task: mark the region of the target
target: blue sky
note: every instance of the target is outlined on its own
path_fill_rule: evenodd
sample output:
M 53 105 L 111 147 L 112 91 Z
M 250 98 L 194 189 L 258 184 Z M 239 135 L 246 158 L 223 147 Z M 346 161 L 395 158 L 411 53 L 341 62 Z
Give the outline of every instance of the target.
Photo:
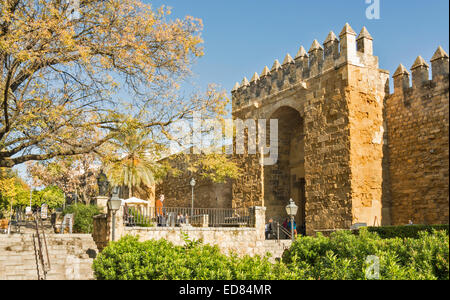
M 193 67 L 195 76 L 189 81 L 196 87 L 185 85 L 186 90 L 197 89 L 204 90 L 209 83 L 214 83 L 230 92 L 236 82 L 241 82 L 245 75 L 249 80 L 254 72 L 261 73 L 265 65 L 271 67 L 275 59 L 282 61 L 288 52 L 294 57 L 301 44 L 308 50 L 315 38 L 322 44 L 331 29 L 338 35 L 347 21 L 358 34 L 365 25 L 374 39 L 374 54 L 380 58 L 380 68 L 389 70 L 392 74 L 401 62 L 409 69 L 417 56 L 422 55 L 428 62 L 440 44 L 448 54 L 449 46 L 449 0 L 380 0 L 380 20 L 370 20 L 366 18 L 367 0 L 278 0 L 178 0 L 156 1 L 142 0 L 156 7 L 163 5 L 172 7 L 172 17 L 182 18 L 189 15 L 202 19 L 204 24 L 202 36 L 204 40 L 205 56 L 199 59 Z M 25 176 L 24 166 L 19 166 L 20 173 Z
M 449 44 L 449 0 L 380 0 L 380 20 L 369 20 L 366 16 L 366 9 L 371 4 L 366 4 L 366 0 L 319 0 L 315 1 L 293 0 L 228 0 L 224 1 L 210 0 L 182 0 L 154 1 L 144 0 L 156 7 L 164 5 L 172 7 L 173 17 L 181 17 L 191 15 L 202 19 L 204 24 L 203 34 L 205 50 L 205 55 L 195 64 L 193 69 L 196 75 L 194 81 L 199 87 L 204 89 L 208 83 L 215 83 L 230 92 L 236 82 L 241 82 L 245 75 L 249 80 L 254 72 L 261 73 L 265 65 L 271 67 L 275 59 L 282 61 L 287 52 L 294 56 L 302 44 L 308 51 L 314 39 L 322 43 L 331 29 L 338 35 L 347 21 L 358 34 L 364 25 L 374 38 L 374 54 L 380 58 L 380 68 L 389 70 L 392 74 L 401 62 L 409 69 L 419 54 L 428 62 L 440 44 L 448 54 Z

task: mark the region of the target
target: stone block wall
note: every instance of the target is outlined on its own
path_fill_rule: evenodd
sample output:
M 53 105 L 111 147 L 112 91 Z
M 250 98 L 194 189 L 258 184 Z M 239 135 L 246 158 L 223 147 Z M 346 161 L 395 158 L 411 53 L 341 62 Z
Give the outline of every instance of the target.
M 153 228 L 124 228 L 123 235 L 139 236 L 140 241 L 165 239 L 166 240 L 180 246 L 185 244 L 182 233 L 188 234 L 190 240 L 202 240 L 205 244 L 216 245 L 220 248 L 223 253 L 227 254 L 231 251 L 239 255 L 266 255 L 265 238 L 265 208 L 261 207 L 254 207 L 252 210 L 255 221 L 255 227 L 251 228 L 204 228 L 188 227 L 180 228 L 176 227 L 172 228 L 163 228 L 159 227 Z
M 264 240 L 257 239 L 256 228 L 172 228 L 168 229 L 156 228 L 125 228 L 125 234 L 133 236 L 139 236 L 140 241 L 164 239 L 178 246 L 182 246 L 186 243 L 183 238 L 183 233 L 188 235 L 190 240 L 202 240 L 205 244 L 216 245 L 226 254 L 232 251 L 239 255 L 246 255 L 265 254 L 260 252 L 264 247 Z
M 251 217 L 254 227 L 246 228 L 231 228 L 205 227 L 201 228 L 195 227 L 155 227 L 151 228 L 129 227 L 125 227 L 122 220 L 123 212 L 123 206 L 116 214 L 115 241 L 126 235 L 139 236 L 141 241 L 165 239 L 177 245 L 183 245 L 184 243 L 182 232 L 188 234 L 189 238 L 196 240 L 202 239 L 205 244 L 217 245 L 226 253 L 233 251 L 239 254 L 246 255 L 265 254 L 265 248 L 263 248 L 265 240 L 265 216 L 266 208 L 262 207 L 254 207 L 250 208 Z M 112 239 L 111 235 L 112 221 L 112 215 L 109 211 L 107 215 L 102 215 L 94 217 L 94 231 L 92 236 L 99 250 L 102 251 Z
M 388 131 L 390 184 L 392 224 L 397 225 L 407 224 L 411 221 L 416 224 L 449 224 L 449 73 L 449 61 L 448 56 L 440 47 L 432 59 L 432 79 L 429 81 L 429 65 L 419 56 L 412 67 L 412 86 L 410 86 L 410 74 L 402 64 L 394 75 L 394 93 L 386 100 L 386 116 Z
M 264 169 L 260 162 L 260 155 L 255 155 L 243 154 L 241 155 L 234 155 L 233 160 L 243 172 L 241 174 L 238 178 L 232 180 L 232 208 L 246 208 L 256 206 L 264 206 L 264 196 L 263 179 Z
M 348 100 L 349 114 L 349 145 L 351 180 L 352 224 L 359 223 L 365 223 L 370 226 L 390 225 L 389 196 L 383 187 L 388 181 L 383 170 L 383 163 L 386 153 L 385 149 L 386 127 L 384 120 L 384 100 L 389 93 L 389 72 L 378 69 L 378 65 L 367 64 L 365 67 L 349 66 L 349 85 L 345 92 Z
M 47 275 L 46 279 L 51 280 L 93 280 L 94 276 L 92 268 L 92 263 L 98 252 L 96 245 L 90 235 L 78 234 L 68 235 L 52 234 L 46 235 L 50 264 L 51 268 Z M 0 235 L 0 280 L 37 280 L 36 258 L 34 249 L 33 234 L 13 234 L 11 235 Z
M 348 81 L 348 66 L 342 66 L 338 69 L 326 72 L 309 84 L 310 90 L 305 96 L 305 142 L 306 218 L 306 228 L 308 233 L 312 234 L 317 230 L 332 228 L 345 228 L 352 225 L 352 214 L 350 154 L 349 109 L 349 102 L 344 92 Z
M 188 164 L 179 159 L 173 157 L 169 162 L 177 171 L 167 175 L 163 182 L 156 186 L 156 198 L 159 198 L 161 194 L 165 194 L 165 201 L 164 205 L 167 207 L 191 207 L 192 195 L 192 189 L 190 185 L 191 178 L 194 177 L 196 181 L 196 184 L 194 188 L 194 206 L 197 208 L 230 208 L 232 203 L 231 188 L 231 180 L 221 183 L 213 183 L 211 180 L 204 178 L 198 174 L 192 174 L 188 169 Z M 189 159 L 195 159 L 195 155 L 191 155 Z

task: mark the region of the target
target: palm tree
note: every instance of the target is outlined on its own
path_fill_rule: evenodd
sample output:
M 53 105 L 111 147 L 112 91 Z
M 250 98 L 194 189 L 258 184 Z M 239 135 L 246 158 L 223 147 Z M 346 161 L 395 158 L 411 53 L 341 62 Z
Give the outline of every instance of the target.
M 130 128 L 125 130 L 109 143 L 115 148 L 115 156 L 105 164 L 105 172 L 110 182 L 116 186 L 126 186 L 128 189 L 128 195 L 130 198 L 134 196 L 136 191 L 142 191 L 141 186 L 150 187 L 155 183 L 155 175 L 158 174 L 160 166 L 152 157 L 152 149 L 154 148 L 151 140 L 147 138 L 147 134 L 143 130 Z

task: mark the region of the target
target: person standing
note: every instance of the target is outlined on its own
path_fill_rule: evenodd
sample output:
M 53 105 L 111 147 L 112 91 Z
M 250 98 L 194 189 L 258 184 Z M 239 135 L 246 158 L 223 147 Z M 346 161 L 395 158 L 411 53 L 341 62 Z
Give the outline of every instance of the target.
M 165 224 L 164 208 L 164 204 L 165 196 L 162 194 L 158 200 L 157 199 L 155 203 L 156 209 L 156 214 L 157 218 L 158 226 L 164 226 Z
M 273 229 L 273 219 L 270 219 L 268 223 L 266 224 L 265 229 L 265 235 L 266 239 L 271 239 L 271 238 L 273 235 L 274 230 Z
M 164 203 L 165 196 L 162 194 L 159 199 L 157 199 L 155 203 L 156 209 L 156 216 L 158 217 L 163 215 L 163 211 Z
M 295 237 L 297 237 L 297 225 L 294 219 L 293 222 L 293 232 Z M 293 221 L 289 220 L 289 222 L 287 224 L 289 232 L 291 232 L 292 228 L 291 225 L 292 227 L 291 222 Z

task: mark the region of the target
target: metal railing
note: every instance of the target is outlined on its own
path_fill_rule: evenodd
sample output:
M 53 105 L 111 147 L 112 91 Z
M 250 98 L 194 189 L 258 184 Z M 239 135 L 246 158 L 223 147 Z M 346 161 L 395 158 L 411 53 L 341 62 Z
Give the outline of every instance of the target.
M 8 234 L 13 233 L 20 233 L 21 231 L 21 226 L 25 226 L 26 224 L 26 217 L 25 212 L 24 210 L 15 208 L 13 213 L 12 213 L 8 222 L 8 227 L 7 232 Z
M 33 234 L 33 242 L 35 254 L 37 272 L 38 280 L 45 280 L 48 272 L 51 268 L 46 238 L 45 234 L 44 227 L 42 220 L 39 214 L 38 213 L 34 214 L 36 233 Z M 37 245 L 35 244 L 37 240 Z
M 204 227 L 254 227 L 254 222 L 253 213 L 247 208 L 231 209 L 215 208 L 185 208 L 157 207 L 145 208 L 141 209 L 133 207 L 124 208 L 124 222 L 125 226 L 134 227 L 181 227 L 185 226 Z
M 278 241 L 283 240 L 288 240 L 292 239 L 292 236 L 290 231 L 284 227 L 278 222 L 277 221 L 273 221 L 273 225 L 272 230 L 269 234 L 269 238 L 267 239 L 274 239 Z

